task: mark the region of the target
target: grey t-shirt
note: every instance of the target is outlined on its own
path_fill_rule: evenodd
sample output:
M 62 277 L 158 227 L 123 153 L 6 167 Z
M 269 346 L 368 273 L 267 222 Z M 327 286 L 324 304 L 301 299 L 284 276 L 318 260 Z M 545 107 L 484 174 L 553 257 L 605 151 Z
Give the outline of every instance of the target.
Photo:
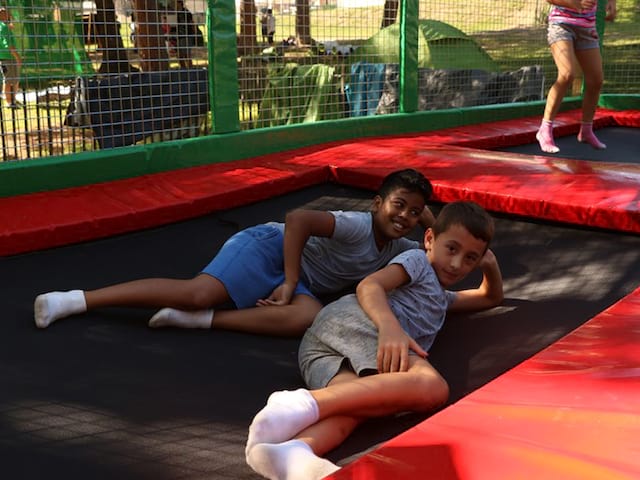
M 371 212 L 339 211 L 331 211 L 335 218 L 335 229 L 332 237 L 310 237 L 304 248 L 301 261 L 302 270 L 311 291 L 316 295 L 335 293 L 351 287 L 368 275 L 387 265 L 390 260 L 403 251 L 420 248 L 419 242 L 405 238 L 396 239 L 384 246 L 382 250 L 378 250 L 373 233 L 373 218 Z
M 424 350 L 428 351 L 444 322 L 448 307 L 455 300 L 455 293 L 444 289 L 441 285 L 433 268 L 426 257 L 426 252 L 422 250 L 410 250 L 399 254 L 388 263 L 393 264 L 400 264 L 405 270 L 411 279 L 409 283 L 389 292 L 388 296 L 390 307 L 407 334 L 417 342 Z

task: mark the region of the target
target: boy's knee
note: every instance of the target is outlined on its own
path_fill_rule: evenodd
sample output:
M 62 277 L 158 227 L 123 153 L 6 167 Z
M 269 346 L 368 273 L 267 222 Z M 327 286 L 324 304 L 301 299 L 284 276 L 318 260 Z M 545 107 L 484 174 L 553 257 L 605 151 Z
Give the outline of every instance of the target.
M 223 290 L 223 287 L 218 285 L 219 281 L 209 278 L 199 276 L 189 282 L 187 287 L 189 308 L 195 310 L 202 310 L 214 307 L 220 303 L 223 299 L 222 293 L 219 289 Z
M 418 393 L 421 405 L 419 406 L 419 410 L 427 411 L 444 405 L 448 400 L 450 391 L 448 384 L 444 378 L 435 372 L 419 372 L 416 379 L 412 380 L 414 387 Z
M 295 310 L 289 308 L 288 316 L 289 330 L 296 335 L 303 335 L 313 322 L 322 307 L 320 303 L 310 297 L 302 295 L 292 305 Z

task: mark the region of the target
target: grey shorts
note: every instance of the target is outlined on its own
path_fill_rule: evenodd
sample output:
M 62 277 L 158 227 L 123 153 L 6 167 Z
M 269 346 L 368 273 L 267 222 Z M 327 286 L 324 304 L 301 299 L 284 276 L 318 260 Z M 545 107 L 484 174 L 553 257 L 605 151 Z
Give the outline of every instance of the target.
M 360 307 L 355 295 L 351 294 L 343 297 L 323 308 L 303 337 L 299 349 L 299 365 L 302 376 L 307 386 L 312 389 L 325 387 L 329 382 L 339 371 L 343 365 L 348 365 L 359 377 L 377 373 L 377 359 L 378 337 L 377 329 L 373 323 Z
M 596 28 L 587 28 L 561 23 L 551 23 L 548 27 L 547 38 L 548 44 L 551 45 L 559 41 L 568 41 L 573 43 L 575 50 L 583 50 L 596 48 L 600 48 L 598 34 Z

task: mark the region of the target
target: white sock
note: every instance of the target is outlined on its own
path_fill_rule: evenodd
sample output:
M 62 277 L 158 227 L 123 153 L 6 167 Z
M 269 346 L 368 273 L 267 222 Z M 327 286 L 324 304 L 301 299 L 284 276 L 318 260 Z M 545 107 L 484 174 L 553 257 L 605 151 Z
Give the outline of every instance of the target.
M 35 300 L 34 305 L 34 316 L 35 322 L 38 328 L 45 328 L 58 319 L 74 314 L 86 312 L 86 303 L 83 290 L 73 290 L 64 292 L 54 292 L 38 295 Z
M 266 405 L 254 418 L 250 426 L 245 453 L 249 451 L 253 445 L 260 443 L 280 443 L 291 439 L 305 428 L 317 422 L 319 418 L 319 412 L 317 403 L 309 391 L 303 388 L 293 391 L 282 391 L 271 393 Z
M 340 469 L 338 466 L 323 458 L 316 456 L 308 445 L 300 440 L 292 440 L 277 444 L 269 444 L 261 443 L 253 446 L 247 455 L 247 463 L 257 473 L 271 480 L 318 480 Z
M 212 309 L 195 311 L 186 311 L 170 308 L 163 308 L 154 315 L 148 322 L 148 326 L 153 328 L 166 327 L 191 328 L 196 328 L 209 329 L 212 325 L 214 311 Z

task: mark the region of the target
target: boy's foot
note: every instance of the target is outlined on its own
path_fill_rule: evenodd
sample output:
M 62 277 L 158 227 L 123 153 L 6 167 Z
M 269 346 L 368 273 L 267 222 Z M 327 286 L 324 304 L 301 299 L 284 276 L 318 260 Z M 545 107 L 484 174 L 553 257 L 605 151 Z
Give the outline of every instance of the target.
M 148 322 L 148 326 L 152 328 L 170 327 L 185 328 L 196 328 L 209 329 L 212 325 L 214 310 L 186 311 L 170 308 L 163 308 L 154 315 Z
M 74 314 L 86 312 L 86 304 L 84 294 L 82 290 L 73 290 L 65 292 L 54 292 L 38 295 L 35 300 L 34 305 L 34 320 L 38 328 L 45 328 L 58 319 Z
M 283 443 L 275 444 L 257 444 L 248 452 L 246 459 L 249 466 L 256 472 L 267 478 L 274 480 L 315 480 L 323 478 L 341 468 L 325 459 L 315 455 L 309 445 L 299 440 L 292 440 Z
M 319 418 L 318 404 L 309 391 L 303 388 L 293 391 L 282 391 L 271 393 L 266 405 L 254 418 L 250 426 L 245 453 L 249 452 L 253 446 L 262 443 L 280 443 L 291 439 L 298 433 L 307 427 L 317 422 Z

